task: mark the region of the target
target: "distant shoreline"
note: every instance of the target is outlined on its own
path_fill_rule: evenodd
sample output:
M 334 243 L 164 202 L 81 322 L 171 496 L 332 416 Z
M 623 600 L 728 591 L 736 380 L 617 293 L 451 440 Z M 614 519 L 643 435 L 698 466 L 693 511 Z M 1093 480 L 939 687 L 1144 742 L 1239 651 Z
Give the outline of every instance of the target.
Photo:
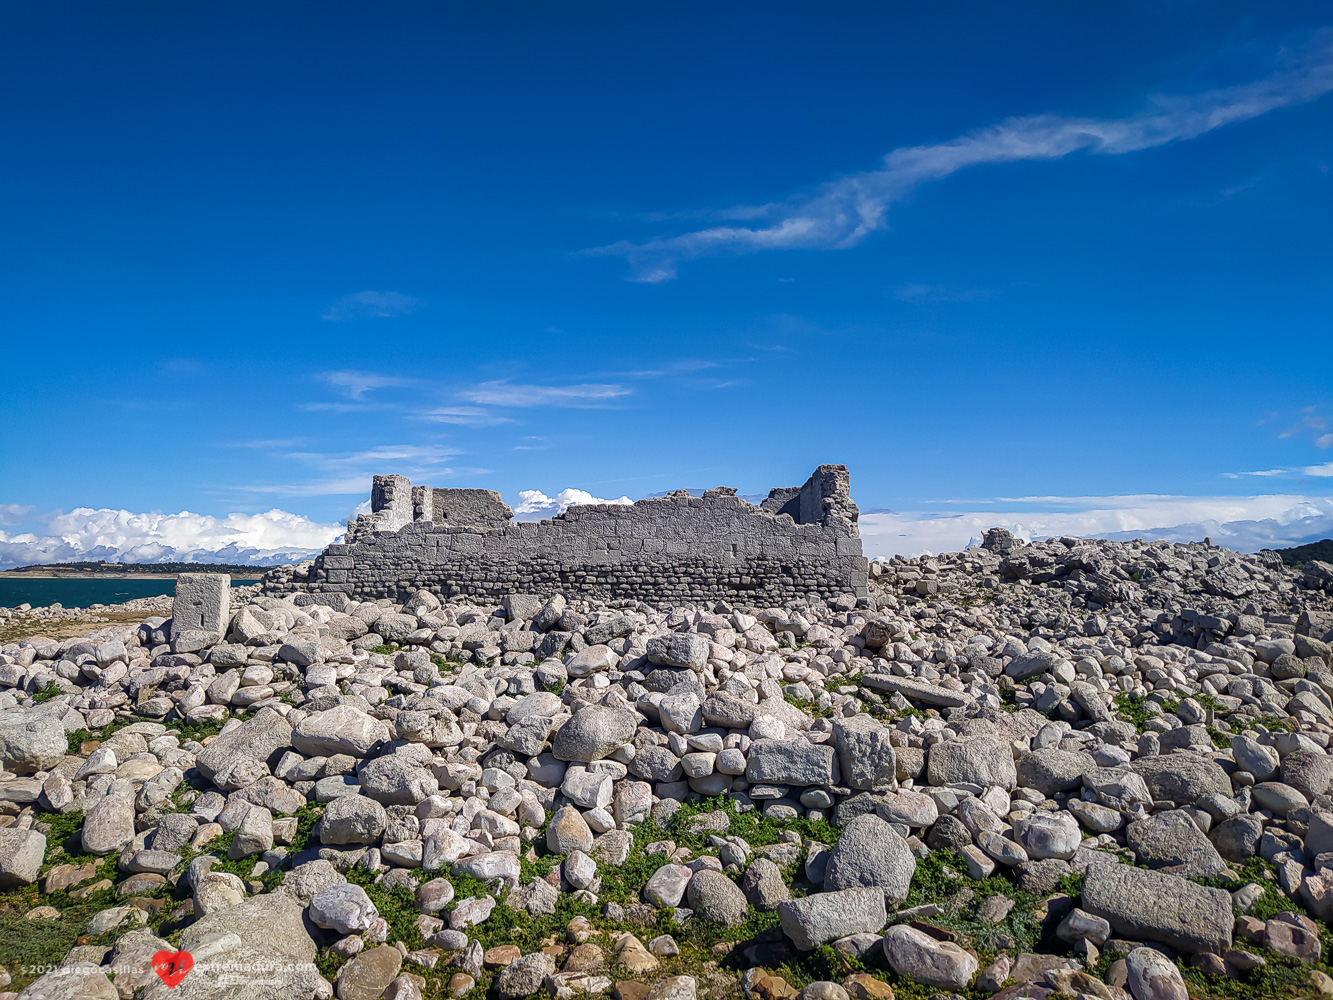
M 57 573 L 47 570 L 37 573 L 10 570 L 0 572 L 0 579 L 33 580 L 71 579 L 98 580 L 175 580 L 180 575 L 175 573 L 125 573 L 103 572 L 79 572 Z M 260 573 L 252 576 L 233 576 L 233 579 L 249 579 L 260 580 L 264 574 Z

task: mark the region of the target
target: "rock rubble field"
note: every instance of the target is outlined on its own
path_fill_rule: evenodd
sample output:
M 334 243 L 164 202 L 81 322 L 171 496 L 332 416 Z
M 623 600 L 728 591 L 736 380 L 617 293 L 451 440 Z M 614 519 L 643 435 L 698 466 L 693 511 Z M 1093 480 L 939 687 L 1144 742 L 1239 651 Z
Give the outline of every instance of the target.
M 312 594 L 281 598 L 227 591 L 225 576 L 178 587 L 174 612 L 61 640 L 30 634 L 0 649 L 0 1000 L 326 998 L 345 1000 L 602 995 L 623 1000 L 809 1000 L 1308 997 L 1333 994 L 1327 921 L 1333 917 L 1333 566 L 1286 567 L 1273 552 L 1248 557 L 1209 545 L 1055 539 L 1026 545 L 998 528 L 968 552 L 872 563 L 869 599 L 660 608 L 512 594 L 496 604 L 417 593 L 402 605 Z

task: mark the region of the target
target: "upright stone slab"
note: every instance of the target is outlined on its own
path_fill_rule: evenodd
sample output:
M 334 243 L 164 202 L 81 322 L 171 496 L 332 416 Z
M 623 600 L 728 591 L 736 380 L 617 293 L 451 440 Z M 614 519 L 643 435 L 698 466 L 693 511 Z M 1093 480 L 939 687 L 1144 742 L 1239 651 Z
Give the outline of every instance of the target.
M 177 577 L 173 604 L 171 637 L 174 641 L 182 633 L 188 631 L 201 631 L 220 635 L 227 627 L 229 616 L 230 578 L 228 574 L 204 573 L 184 573 Z

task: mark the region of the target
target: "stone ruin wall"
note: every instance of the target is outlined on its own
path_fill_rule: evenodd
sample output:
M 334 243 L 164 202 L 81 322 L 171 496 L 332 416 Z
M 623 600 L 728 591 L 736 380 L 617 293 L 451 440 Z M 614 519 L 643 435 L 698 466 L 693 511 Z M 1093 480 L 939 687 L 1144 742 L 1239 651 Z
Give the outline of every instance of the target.
M 511 510 L 494 491 L 437 489 L 413 485 L 403 476 L 375 476 L 371 512 L 354 520 L 343 543 L 328 546 L 306 571 L 276 571 L 265 578 L 266 593 L 343 593 L 357 599 L 404 599 L 422 587 L 443 598 L 458 596 L 495 599 L 514 593 L 682 604 L 724 599 L 748 605 L 773 605 L 793 598 L 867 596 L 868 563 L 863 554 L 845 466 L 821 465 L 802 487 L 774 489 L 758 507 L 738 497 L 732 488 L 716 488 L 694 498 L 684 490 L 626 505 L 579 505 L 550 520 L 514 523 Z

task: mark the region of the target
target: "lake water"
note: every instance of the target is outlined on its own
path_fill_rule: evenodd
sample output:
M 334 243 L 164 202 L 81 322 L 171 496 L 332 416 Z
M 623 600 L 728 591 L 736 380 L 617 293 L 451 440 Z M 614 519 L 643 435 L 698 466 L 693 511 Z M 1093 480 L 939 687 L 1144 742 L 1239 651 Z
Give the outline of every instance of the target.
M 58 603 L 67 608 L 81 608 L 96 604 L 118 604 L 132 599 L 174 594 L 175 579 L 130 579 L 0 578 L 0 607 L 16 607 L 24 602 L 36 607 Z M 256 579 L 232 579 L 233 586 L 257 583 Z

